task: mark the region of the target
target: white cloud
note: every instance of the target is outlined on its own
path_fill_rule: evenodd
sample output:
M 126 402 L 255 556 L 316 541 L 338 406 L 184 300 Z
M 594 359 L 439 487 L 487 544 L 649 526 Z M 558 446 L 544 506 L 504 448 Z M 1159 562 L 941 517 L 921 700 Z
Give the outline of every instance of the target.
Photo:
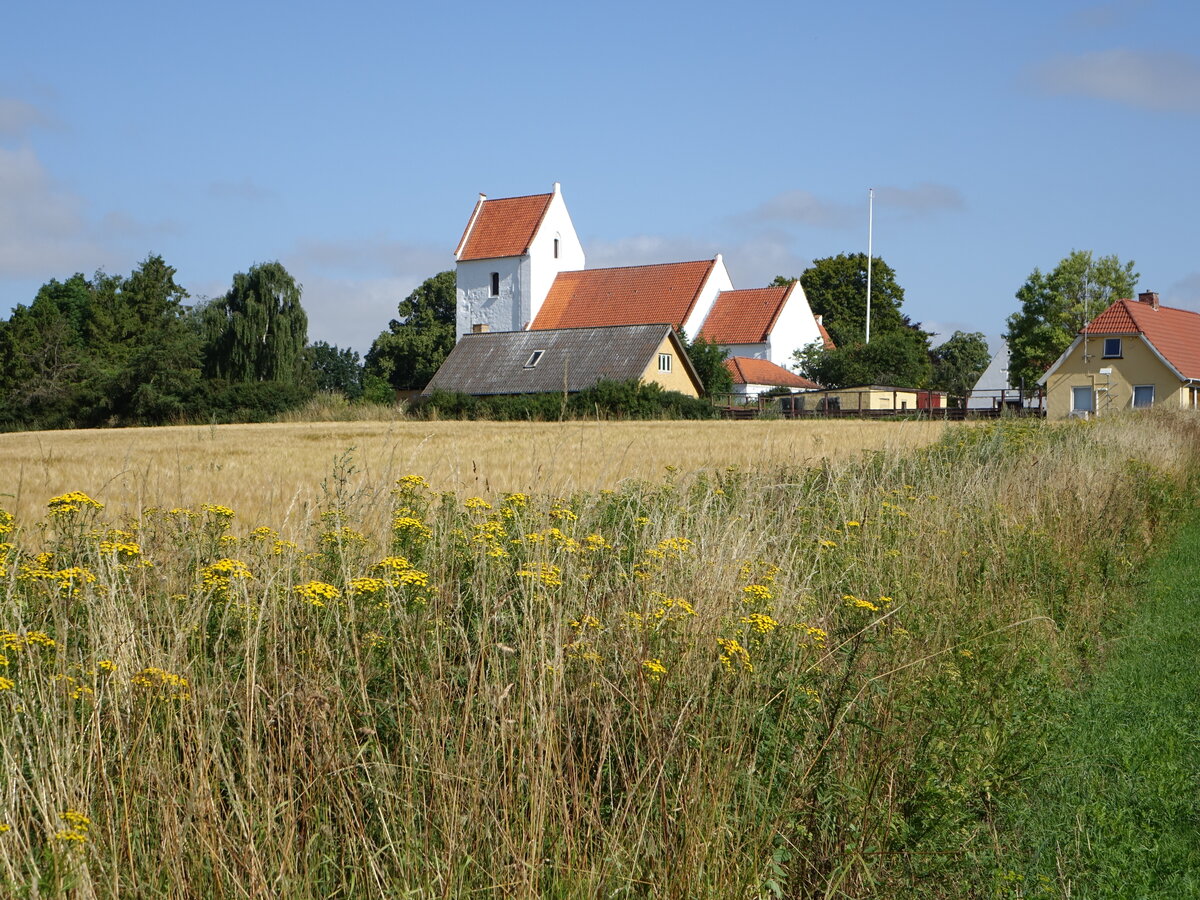
M 929 182 L 924 182 L 910 188 L 905 188 L 894 186 L 884 186 L 876 189 L 876 213 L 885 213 L 890 208 L 896 209 L 912 217 L 919 217 L 945 211 L 959 211 L 965 208 L 964 198 L 959 190 L 951 186 Z
M 83 205 L 79 198 L 56 186 L 30 147 L 8 149 L 0 146 L 0 276 L 41 277 L 50 272 L 58 274 L 89 270 L 105 263 L 105 249 L 90 229 L 83 213 Z
M 1192 272 L 1171 286 L 1170 290 L 1163 296 L 1162 302 L 1167 305 L 1196 311 L 1200 311 L 1200 272 Z
M 316 269 L 379 273 L 408 278 L 419 275 L 416 283 L 440 272 L 454 267 L 454 256 L 441 246 L 410 243 L 379 238 L 362 240 L 337 240 L 307 239 L 299 241 L 293 255 L 305 265 Z
M 1172 112 L 1200 113 L 1200 58 L 1189 54 L 1114 49 L 1078 55 L 1058 57 L 1032 69 L 1028 74 L 1029 81 L 1039 90 L 1052 95 L 1079 96 L 1119 103 L 1141 109 Z
M 325 341 L 343 348 L 352 348 L 364 355 L 376 337 L 388 327 L 389 321 L 397 316 L 397 304 L 429 275 L 411 278 L 396 277 L 369 279 L 347 279 L 331 278 L 306 272 L 303 268 L 287 267 L 303 286 L 302 301 L 309 320 L 309 341 Z
M 780 193 L 749 212 L 734 219 L 735 224 L 792 224 L 834 229 L 857 228 L 865 225 L 868 213 L 868 199 L 865 188 L 861 199 L 853 204 L 822 198 L 806 190 L 793 190 Z M 964 198 L 957 188 L 932 182 L 923 182 L 911 187 L 888 185 L 875 188 L 875 215 L 884 216 L 898 212 L 908 219 L 922 218 L 949 211 L 958 211 L 965 208 Z
M 35 127 L 47 127 L 53 124 L 52 119 L 36 107 L 23 101 L 14 98 L 0 97 L 0 137 L 22 137 Z
M 826 200 L 806 190 L 790 190 L 776 195 L 746 215 L 750 221 L 801 224 L 829 228 L 849 227 L 857 223 L 862 217 L 860 208 L 854 205 Z

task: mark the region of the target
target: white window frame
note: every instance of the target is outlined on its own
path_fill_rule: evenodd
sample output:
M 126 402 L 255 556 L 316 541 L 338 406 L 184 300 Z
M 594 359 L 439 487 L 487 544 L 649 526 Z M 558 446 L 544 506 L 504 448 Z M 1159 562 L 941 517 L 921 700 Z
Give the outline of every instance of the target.
M 1083 412 L 1094 413 L 1095 409 L 1095 391 L 1093 385 L 1080 385 L 1076 386 L 1072 386 L 1072 401 L 1071 412 L 1076 413 Z M 1078 400 L 1081 391 L 1086 391 L 1089 402 L 1086 407 L 1082 407 L 1078 406 Z
M 525 364 L 523 368 L 533 368 L 537 366 L 545 352 L 544 350 L 534 350 Z
M 1103 351 L 1102 358 L 1108 359 L 1115 358 L 1123 358 L 1123 342 L 1121 338 L 1104 338 Z M 1110 352 L 1109 348 L 1110 342 L 1115 342 L 1116 346 L 1115 348 L 1116 352 Z
M 668 353 L 660 353 L 658 359 L 658 371 L 664 373 L 668 373 L 672 371 L 672 354 Z
M 1148 385 L 1133 385 L 1132 390 L 1131 407 L 1135 409 L 1147 409 L 1153 407 L 1155 400 L 1155 385 L 1150 384 Z M 1150 394 L 1148 403 L 1138 404 L 1137 399 L 1139 390 L 1148 390 Z

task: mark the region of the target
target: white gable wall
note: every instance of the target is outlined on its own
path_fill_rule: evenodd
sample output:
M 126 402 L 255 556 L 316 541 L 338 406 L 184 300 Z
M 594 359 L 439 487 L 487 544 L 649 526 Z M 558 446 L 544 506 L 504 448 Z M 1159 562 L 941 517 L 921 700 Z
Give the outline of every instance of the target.
M 768 360 L 770 345 L 767 341 L 758 343 L 736 344 L 720 344 L 721 348 L 727 351 L 727 357 L 743 357 Z
M 528 326 L 537 315 L 558 273 L 564 271 L 581 270 L 585 268 L 585 255 L 562 196 L 559 183 L 555 183 L 553 195 L 542 222 L 530 245 L 529 304 L 522 327 Z M 559 258 L 554 258 L 554 240 L 559 239 Z
M 717 254 L 714 265 L 700 291 L 694 307 L 683 326 L 689 341 L 694 340 L 699 333 L 720 292 L 734 289 L 721 254 Z
M 815 342 L 821 344 L 822 338 L 815 319 L 801 285 L 797 280 L 789 294 L 769 336 L 767 344 L 767 359 L 779 366 L 794 370 L 793 353 Z

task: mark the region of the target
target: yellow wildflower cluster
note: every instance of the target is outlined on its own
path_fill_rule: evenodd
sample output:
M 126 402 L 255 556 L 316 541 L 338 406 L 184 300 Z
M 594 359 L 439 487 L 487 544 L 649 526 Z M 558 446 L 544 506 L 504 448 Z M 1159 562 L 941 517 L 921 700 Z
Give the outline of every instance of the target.
M 410 474 L 404 476 L 397 480 L 397 488 L 393 490 L 392 494 L 397 495 L 405 492 L 419 490 L 428 490 L 431 486 L 423 476 L 416 474 Z
M 717 643 L 721 651 L 719 658 L 721 665 L 729 672 L 740 670 L 749 672 L 754 670 L 748 652 L 736 639 L 719 638 Z
M 405 557 L 393 556 L 384 559 L 372 567 L 372 571 L 381 574 L 391 586 L 408 586 L 421 588 L 428 586 L 429 575 L 425 572 L 415 569 Z
M 489 511 L 493 509 L 492 504 L 480 497 L 471 497 L 464 501 L 464 505 L 467 510 L 474 511 Z
M 554 520 L 570 522 L 578 520 L 578 516 L 575 512 L 560 502 L 550 508 L 547 513 L 548 517 Z
M 503 545 L 504 541 L 508 539 L 508 533 L 503 522 L 499 519 L 491 517 L 481 522 L 477 522 L 473 524 L 472 542 L 484 546 L 488 557 L 499 559 L 507 558 L 509 554 Z
M 294 593 L 303 601 L 315 607 L 324 607 L 327 601 L 332 601 L 340 599 L 342 593 L 334 586 L 323 582 L 311 581 L 293 588 Z
M 98 545 L 99 552 L 106 556 L 115 556 L 125 560 L 133 559 L 141 554 L 141 548 L 136 542 L 130 541 L 101 540 Z
M 549 587 L 561 586 L 563 584 L 561 567 L 542 562 L 532 564 L 516 571 L 515 575 L 519 577 L 525 577 L 537 580 L 543 585 Z
M 80 699 L 85 696 L 93 695 L 94 691 L 91 687 L 78 679 L 69 675 L 60 673 L 54 676 L 55 680 L 63 682 L 66 689 L 72 699 Z
M 15 517 L 10 513 L 4 510 L 0 509 L 0 536 L 11 534 L 15 529 Z
M 392 523 L 393 530 L 398 536 L 406 535 L 421 541 L 427 540 L 432 537 L 432 530 L 418 518 L 410 514 L 409 510 L 400 510 L 394 515 Z
M 146 667 L 130 678 L 131 684 L 148 692 L 177 700 L 185 700 L 190 699 L 187 679 L 157 667 Z
M 85 493 L 78 491 L 74 491 L 54 497 L 49 501 L 47 505 L 51 515 L 62 516 L 69 515 L 82 510 L 100 510 L 104 508 L 104 504 L 93 499 Z
M 816 645 L 823 645 L 828 636 L 824 629 L 804 623 L 800 623 L 795 627 L 799 630 Z
M 67 824 L 67 828 L 60 830 L 55 834 L 55 838 L 64 842 L 85 843 L 88 838 L 88 832 L 92 821 L 84 814 L 72 809 L 60 813 L 60 819 Z
M 212 591 L 215 597 L 227 597 L 235 582 L 249 579 L 253 577 L 251 572 L 246 564 L 238 560 L 229 558 L 222 558 L 201 570 L 202 584 L 204 588 Z
M 7 651 L 19 653 L 33 647 L 55 648 L 56 641 L 43 631 L 34 631 L 23 633 L 0 631 L 0 649 Z
M 523 509 L 529 504 L 529 498 L 526 493 L 509 493 L 504 497 L 503 505 L 515 509 Z
M 667 674 L 667 669 L 660 659 L 656 658 L 643 660 L 642 667 L 651 681 L 658 681 L 663 675 Z
M 227 523 L 235 517 L 234 511 L 227 506 L 214 504 L 202 504 L 201 508 L 203 512 L 209 514 L 213 519 Z
M 746 585 L 742 590 L 742 599 L 744 603 L 752 604 L 759 603 L 768 603 L 774 598 L 771 589 L 767 585 L 759 584 Z
M 770 616 L 762 613 L 754 613 L 741 618 L 740 622 L 751 626 L 754 632 L 761 635 L 771 633 L 779 627 L 779 622 Z
M 599 629 L 601 625 L 600 621 L 595 617 L 591 615 L 585 615 L 579 619 L 571 622 L 570 627 L 577 630 L 584 629 Z
M 851 594 L 844 594 L 841 599 L 845 605 L 851 608 L 861 609 L 872 612 L 878 612 L 880 607 L 871 601 Z
M 344 525 L 337 529 L 321 533 L 321 543 L 326 549 L 350 547 L 362 547 L 368 543 L 366 536 L 360 532 Z

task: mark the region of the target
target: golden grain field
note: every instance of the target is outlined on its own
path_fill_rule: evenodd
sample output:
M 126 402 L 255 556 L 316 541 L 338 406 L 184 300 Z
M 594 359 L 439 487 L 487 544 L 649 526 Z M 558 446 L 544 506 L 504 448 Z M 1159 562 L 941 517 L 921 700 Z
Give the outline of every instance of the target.
M 352 487 L 385 493 L 399 476 L 420 472 L 435 489 L 487 494 L 506 491 L 567 492 L 613 488 L 629 478 L 659 478 L 670 465 L 685 473 L 730 466 L 759 467 L 850 457 L 864 450 L 900 450 L 930 444 L 943 434 L 946 423 L 922 421 L 885 422 L 839 421 L 497 423 L 493 422 L 343 422 L 169 427 L 0 434 L 0 504 L 27 522 L 41 517 L 47 498 L 81 488 L 104 498 L 111 512 L 124 516 L 151 506 L 229 505 L 250 518 L 298 528 L 308 523 L 322 484 L 340 463 Z

